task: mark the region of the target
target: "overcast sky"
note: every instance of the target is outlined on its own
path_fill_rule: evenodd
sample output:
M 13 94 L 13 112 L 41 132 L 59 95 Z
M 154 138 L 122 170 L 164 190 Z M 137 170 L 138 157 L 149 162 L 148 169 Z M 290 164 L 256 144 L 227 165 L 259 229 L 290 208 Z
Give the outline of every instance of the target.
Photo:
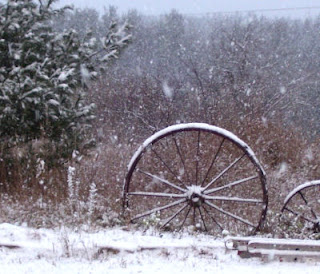
M 280 9 L 287 8 L 289 9 L 303 7 L 320 7 L 320 0 L 60 0 L 60 5 L 73 4 L 78 8 L 92 7 L 102 12 L 103 12 L 103 7 L 107 7 L 111 5 L 118 7 L 118 11 L 121 13 L 125 12 L 130 9 L 136 9 L 146 14 L 156 15 L 166 13 L 173 9 L 177 9 L 180 13 L 191 14 L 214 12 L 227 12 L 252 10 L 271 9 Z M 313 10 L 309 10 L 272 12 L 270 11 L 265 13 L 289 14 L 288 13 L 307 15 L 308 14 L 320 13 L 320 9 L 315 9 Z

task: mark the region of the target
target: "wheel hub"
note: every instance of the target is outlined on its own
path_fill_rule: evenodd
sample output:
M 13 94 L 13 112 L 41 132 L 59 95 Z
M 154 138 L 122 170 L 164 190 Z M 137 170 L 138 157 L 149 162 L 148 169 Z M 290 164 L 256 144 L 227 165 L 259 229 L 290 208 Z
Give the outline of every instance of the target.
M 204 188 L 200 187 L 202 186 L 193 185 L 189 187 L 188 186 L 187 197 L 187 198 L 189 205 L 195 208 L 199 208 L 203 204 L 205 200 L 203 196 L 203 192 Z

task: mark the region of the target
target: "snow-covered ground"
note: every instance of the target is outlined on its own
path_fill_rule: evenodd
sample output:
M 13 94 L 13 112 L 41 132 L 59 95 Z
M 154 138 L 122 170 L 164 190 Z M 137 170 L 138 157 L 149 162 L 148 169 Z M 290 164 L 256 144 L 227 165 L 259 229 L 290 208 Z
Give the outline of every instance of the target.
M 226 251 L 223 239 L 215 239 L 211 236 L 200 234 L 195 235 L 167 233 L 160 234 L 152 230 L 144 231 L 127 231 L 121 228 L 109 228 L 102 231 L 91 233 L 66 229 L 49 230 L 45 229 L 35 229 L 3 223 L 0 227 L 0 273 L 140 273 L 233 273 L 287 273 L 320 273 L 320 262 L 296 263 L 279 262 L 275 261 L 265 262 L 258 258 L 242 259 L 237 255 L 236 251 Z M 20 246 L 20 248 L 8 248 L 3 245 Z M 100 247 L 105 247 L 103 251 Z

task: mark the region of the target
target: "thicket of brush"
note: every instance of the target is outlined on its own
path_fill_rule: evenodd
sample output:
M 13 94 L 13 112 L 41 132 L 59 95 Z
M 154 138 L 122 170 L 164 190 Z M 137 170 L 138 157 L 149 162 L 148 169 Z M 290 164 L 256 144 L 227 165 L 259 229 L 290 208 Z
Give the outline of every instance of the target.
M 270 206 L 268 221 L 269 227 L 278 227 L 277 217 L 285 197 L 294 187 L 306 181 L 320 178 L 319 116 L 320 102 L 318 79 L 319 75 L 320 34 L 318 30 L 320 19 L 295 20 L 259 18 L 249 15 L 245 17 L 191 18 L 174 12 L 159 18 L 144 17 L 137 12 L 132 12 L 120 18 L 111 8 L 103 20 L 108 21 L 111 17 L 120 20 L 126 19 L 135 26 L 132 43 L 116 64 L 92 84 L 85 100 L 96 105 L 96 118 L 86 136 L 90 143 L 90 147 L 83 146 L 61 161 L 55 161 L 58 155 L 54 145 L 42 138 L 8 148 L 4 142 L 0 146 L 0 189 L 1 193 L 0 212 L 0 221 L 40 227 L 71 226 L 107 226 L 124 223 L 121 217 L 122 207 L 122 189 L 128 163 L 135 150 L 142 141 L 158 130 L 170 125 L 183 122 L 203 122 L 219 126 L 232 132 L 249 144 L 267 172 Z M 68 26 L 77 26 L 76 21 L 89 17 L 87 29 L 96 25 L 92 10 L 79 11 L 70 13 L 64 23 Z M 96 28 L 96 34 L 102 29 Z

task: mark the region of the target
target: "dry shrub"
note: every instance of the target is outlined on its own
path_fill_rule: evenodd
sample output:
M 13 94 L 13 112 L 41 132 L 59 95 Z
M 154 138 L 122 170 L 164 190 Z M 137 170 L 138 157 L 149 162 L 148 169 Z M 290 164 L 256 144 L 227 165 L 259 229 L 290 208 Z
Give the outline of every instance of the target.
M 144 139 L 149 136 L 133 136 L 131 144 L 126 144 L 116 138 L 117 131 L 124 131 L 124 128 L 117 128 L 113 135 L 104 138 L 104 143 L 98 145 L 85 156 L 77 155 L 58 169 L 46 166 L 39 174 L 40 159 L 33 158 L 33 170 L 31 170 L 31 157 L 28 164 L 16 161 L 12 164 L 10 181 L 16 180 L 14 186 L 2 186 L 2 196 L 0 206 L 1 210 L 0 221 L 15 223 L 25 223 L 33 227 L 77 226 L 108 226 L 121 223 L 122 201 L 123 184 L 127 169 L 127 165 L 138 146 L 136 139 Z M 308 143 L 302 135 L 288 128 L 286 129 L 281 125 L 259 121 L 246 120 L 239 126 L 227 124 L 223 126 L 233 132 L 249 144 L 266 170 L 268 180 L 269 202 L 268 225 L 274 231 L 279 228 L 277 216 L 282 206 L 285 196 L 296 186 L 308 180 L 314 180 L 319 178 L 320 153 L 316 142 Z M 74 198 L 70 198 L 70 190 L 68 184 L 68 169 L 71 166 L 75 168 L 74 183 L 76 194 Z M 93 183 L 96 188 L 96 195 L 93 201 L 90 201 L 90 188 Z M 2 160 L 0 167 L 2 171 L 7 168 Z M 93 211 L 89 212 L 91 202 L 95 205 Z M 5 179 L 3 173 L 1 172 L 1 180 Z M 27 165 L 30 172 L 25 171 Z M 29 177 L 24 177 L 27 173 Z
M 266 171 L 269 193 L 270 208 L 274 210 L 280 210 L 283 202 L 287 194 L 296 186 L 310 180 L 314 180 L 320 177 L 319 169 L 320 163 L 319 148 L 316 141 L 308 141 L 302 133 L 295 129 L 287 127 L 280 123 L 275 123 L 258 120 L 243 121 L 243 126 L 237 129 L 236 134 L 246 142 L 253 150 Z
M 5 183 L 2 189 L 0 204 L 0 221 L 20 224 L 24 223 L 33 227 L 78 226 L 84 225 L 103 226 L 121 223 L 122 201 L 122 188 L 127 165 L 133 152 L 130 147 L 114 142 L 103 145 L 99 145 L 84 156 L 76 155 L 69 161 L 58 167 L 48 167 L 43 159 L 34 159 L 31 166 L 31 156 L 26 166 L 16 158 L 9 172 L 5 171 L 10 177 L 10 182 L 6 176 L 1 178 Z M 0 166 L 1 170 L 7 168 L 3 161 Z M 10 185 L 11 180 L 17 180 L 14 186 Z M 70 168 L 74 171 L 70 179 Z
M 83 197 L 87 197 L 90 183 L 94 182 L 97 188 L 101 200 L 100 205 L 113 211 L 119 215 L 122 210 L 122 196 L 124 179 L 126 174 L 128 164 L 135 148 L 128 145 L 125 145 L 118 143 L 101 144 L 91 152 L 89 156 L 85 157 L 78 165 L 78 176 L 80 181 L 85 183 L 83 191 L 85 191 Z M 102 216 L 97 216 L 98 218 Z
M 65 177 L 65 168 L 64 164 L 67 160 L 59 157 L 60 154 L 57 152 L 57 148 L 50 141 L 40 140 L 37 139 L 32 141 L 13 144 L 9 142 L 3 142 L 0 148 L 0 189 L 1 193 L 5 193 L 14 197 L 17 196 L 24 196 L 28 197 L 32 196 L 36 200 L 50 186 L 55 185 L 55 190 L 49 194 L 55 197 L 59 197 L 62 193 L 66 193 L 65 186 L 59 182 L 64 181 Z
M 281 123 L 281 121 L 266 121 L 255 119 L 242 119 L 241 123 L 231 122 L 227 120 L 220 122 L 219 126 L 223 127 L 231 131 L 241 138 L 252 148 L 267 174 L 267 182 L 269 202 L 267 217 L 267 223 L 265 227 L 264 233 L 270 233 L 274 236 L 279 237 L 303 237 L 303 232 L 299 227 L 291 228 L 290 232 L 283 223 L 281 218 L 281 209 L 287 195 L 297 186 L 307 181 L 315 180 L 319 180 L 320 176 L 320 154 L 319 139 L 315 139 L 311 140 L 305 137 L 307 134 L 299 129 L 289 127 Z M 301 236 L 297 235 L 300 230 Z
M 210 94 L 200 102 L 197 96 L 191 93 L 175 92 L 173 98 L 165 98 L 162 89 L 162 83 L 148 78 L 138 77 L 134 79 L 110 80 L 96 84 L 92 98 L 97 103 L 97 121 L 94 125 L 94 136 L 98 142 L 97 146 L 84 156 L 78 155 L 71 160 L 56 168 L 47 165 L 46 160 L 44 169 L 39 176 L 37 171 L 43 159 L 37 153 L 31 154 L 22 161 L 17 157 L 10 162 L 0 161 L 0 168 L 1 191 L 10 195 L 10 199 L 2 203 L 4 210 L 1 214 L 3 220 L 14 215 L 16 220 L 23 220 L 18 208 L 39 214 L 23 214 L 29 216 L 27 223 L 34 223 L 38 216 L 43 216 L 41 223 L 54 225 L 62 222 L 66 224 L 87 223 L 106 225 L 119 222 L 119 216 L 122 210 L 121 203 L 123 183 L 129 161 L 137 147 L 155 131 L 177 122 L 205 122 L 219 126 L 232 132 L 248 143 L 267 172 L 267 184 L 269 191 L 269 217 L 279 213 L 285 197 L 294 187 L 306 181 L 320 179 L 320 155 L 319 140 L 308 141 L 302 132 L 288 127 L 281 123 L 281 119 L 275 118 L 269 121 L 260 120 L 253 116 L 237 115 L 243 110 L 238 110 L 230 103 L 211 100 Z M 75 181 L 79 182 L 77 186 L 77 203 L 70 206 L 70 197 L 67 176 L 69 166 L 76 167 Z M 89 213 L 89 207 L 90 187 L 94 184 L 96 188 L 95 205 L 94 212 Z M 5 208 L 6 204 L 11 204 L 12 209 L 11 213 Z M 20 155 L 16 151 L 13 155 Z M 171 84 L 174 89 L 179 89 Z M 272 226 L 277 221 L 272 221 Z

